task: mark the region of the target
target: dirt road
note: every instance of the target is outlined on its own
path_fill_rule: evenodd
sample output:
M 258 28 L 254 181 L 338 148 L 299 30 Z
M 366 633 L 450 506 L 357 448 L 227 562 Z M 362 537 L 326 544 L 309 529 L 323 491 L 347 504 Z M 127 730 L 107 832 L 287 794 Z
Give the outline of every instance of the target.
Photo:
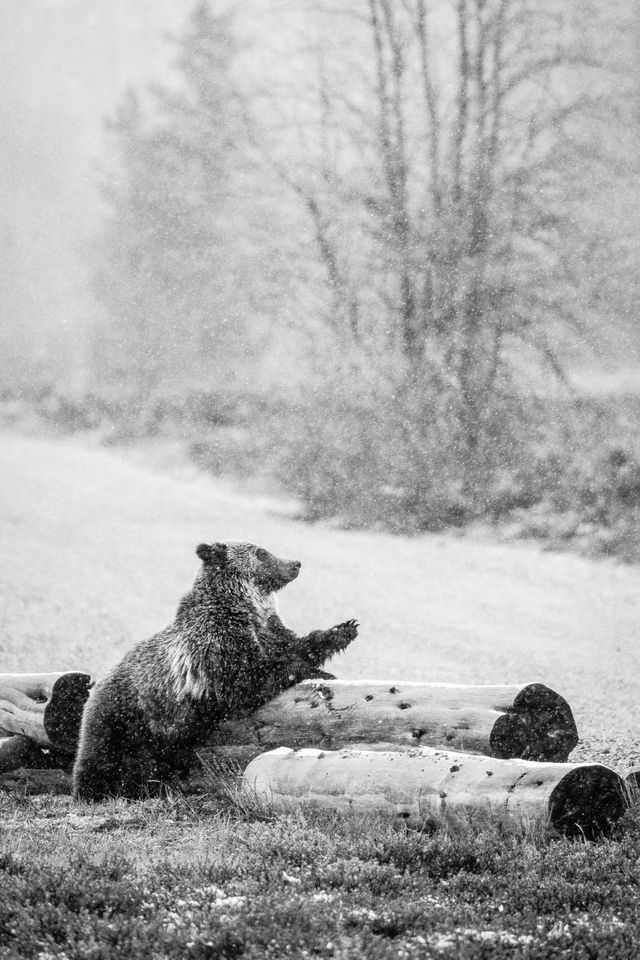
M 351 649 L 331 667 L 340 676 L 467 682 L 542 681 L 568 697 L 585 742 L 578 755 L 610 750 L 599 758 L 619 766 L 627 761 L 640 766 L 638 688 L 640 680 L 640 568 L 544 552 L 531 545 L 493 545 L 451 536 L 396 537 L 382 534 L 346 532 L 303 524 L 269 511 L 264 502 L 233 493 L 232 489 L 202 476 L 182 478 L 127 460 L 118 453 L 68 440 L 57 441 L 3 434 L 0 438 L 0 671 L 35 671 L 77 668 L 101 676 L 134 641 L 164 626 L 172 617 L 179 597 L 190 586 L 198 566 L 193 547 L 202 540 L 246 539 L 304 563 L 300 577 L 281 594 L 280 610 L 285 622 L 301 632 L 355 617 L 361 621 L 360 636 Z

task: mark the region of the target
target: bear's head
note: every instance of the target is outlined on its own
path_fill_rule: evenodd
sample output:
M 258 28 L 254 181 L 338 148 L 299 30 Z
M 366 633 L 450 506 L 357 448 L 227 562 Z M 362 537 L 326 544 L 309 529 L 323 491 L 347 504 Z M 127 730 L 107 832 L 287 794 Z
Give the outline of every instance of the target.
M 278 591 L 297 577 L 301 566 L 301 562 L 281 559 L 262 548 L 250 543 L 235 541 L 228 541 L 209 544 L 200 544 L 195 550 L 208 572 L 221 577 L 230 576 L 247 580 L 263 593 L 268 594 Z

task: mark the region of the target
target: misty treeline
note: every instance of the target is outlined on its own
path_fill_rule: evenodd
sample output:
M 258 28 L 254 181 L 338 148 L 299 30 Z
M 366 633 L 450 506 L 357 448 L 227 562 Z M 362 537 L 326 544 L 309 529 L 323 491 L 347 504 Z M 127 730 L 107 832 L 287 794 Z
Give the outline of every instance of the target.
M 199 460 L 216 469 L 267 470 L 303 499 L 308 515 L 406 529 L 436 528 L 555 499 L 559 512 L 574 509 L 576 530 L 623 471 L 636 519 L 640 493 L 638 466 L 600 415 L 599 463 L 576 473 L 576 460 L 595 439 L 584 404 L 577 411 L 566 366 L 602 341 L 603 327 L 627 312 L 636 281 L 621 282 L 638 251 L 638 241 L 613 231 L 608 206 L 613 182 L 634 172 L 618 147 L 638 116 L 607 8 L 600 4 L 539 0 L 308 0 L 304 4 L 272 6 L 284 29 L 269 33 L 267 56 L 258 23 L 248 32 L 212 3 L 197 6 L 176 46 L 175 81 L 128 94 L 109 124 L 112 155 L 105 187 L 106 215 L 95 252 L 95 288 L 103 310 L 92 341 L 95 391 L 126 399 L 156 429 L 168 409 L 211 428 L 192 437 Z M 553 404 L 541 396 L 551 383 L 559 396 Z M 631 11 L 617 26 L 636 27 Z

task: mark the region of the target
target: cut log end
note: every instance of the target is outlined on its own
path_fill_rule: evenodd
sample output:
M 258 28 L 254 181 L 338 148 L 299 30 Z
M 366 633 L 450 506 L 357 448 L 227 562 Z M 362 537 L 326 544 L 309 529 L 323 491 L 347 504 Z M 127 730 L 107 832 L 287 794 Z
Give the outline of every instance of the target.
M 27 737 L 22 735 L 15 735 L 0 740 L 0 775 L 24 765 L 28 765 L 41 751 L 39 745 Z
M 566 762 L 570 753 L 578 743 L 578 733 L 572 711 L 564 698 L 543 684 L 536 683 L 525 686 L 516 697 L 512 707 L 496 721 L 489 739 L 492 755 L 500 759 L 519 758 L 538 761 Z
M 630 791 L 632 798 L 636 799 L 640 798 L 640 770 L 633 770 L 627 775 L 626 780 L 627 789 Z
M 592 840 L 609 834 L 614 824 L 624 813 L 628 805 L 624 783 L 621 777 L 610 769 L 599 764 L 578 766 L 566 774 L 553 790 L 549 801 L 550 819 L 552 825 L 568 836 L 583 836 L 587 839 Z
M 0 777 L 19 768 L 38 769 L 46 769 L 59 768 L 70 772 L 73 761 L 73 754 L 53 748 L 45 747 L 24 735 L 15 735 L 8 738 L 0 739 Z
M 44 709 L 44 728 L 49 739 L 58 749 L 72 753 L 76 750 L 84 706 L 89 694 L 91 679 L 88 674 L 76 672 L 61 675 L 53 685 L 51 696 Z

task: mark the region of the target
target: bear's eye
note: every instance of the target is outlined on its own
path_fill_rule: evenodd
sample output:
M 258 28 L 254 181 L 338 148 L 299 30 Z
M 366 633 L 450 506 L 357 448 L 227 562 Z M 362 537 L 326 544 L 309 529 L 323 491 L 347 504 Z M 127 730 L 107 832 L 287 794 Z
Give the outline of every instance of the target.
M 263 562 L 267 559 L 268 555 L 267 551 L 259 547 L 256 552 L 256 556 L 258 561 Z

